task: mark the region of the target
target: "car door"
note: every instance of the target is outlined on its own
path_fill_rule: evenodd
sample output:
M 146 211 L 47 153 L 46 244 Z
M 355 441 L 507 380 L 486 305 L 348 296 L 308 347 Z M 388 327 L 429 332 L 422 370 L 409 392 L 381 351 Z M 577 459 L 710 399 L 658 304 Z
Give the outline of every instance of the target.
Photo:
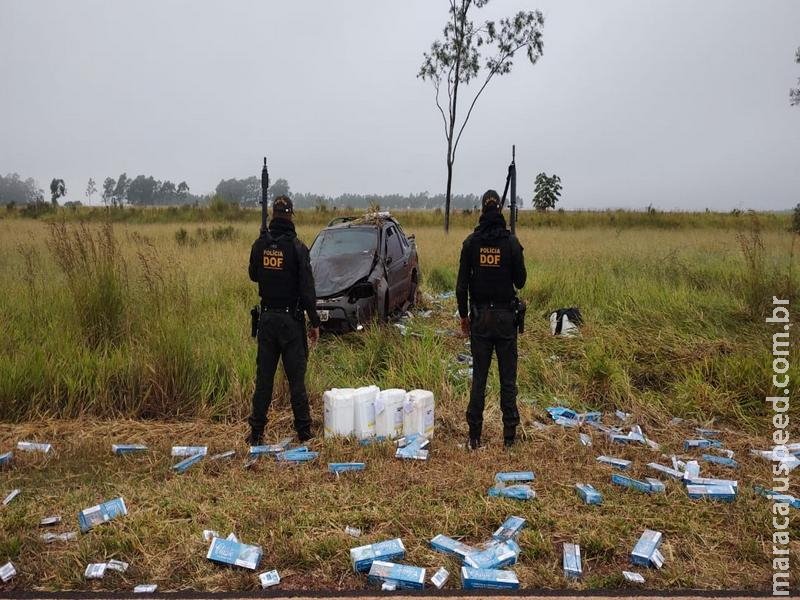
M 398 232 L 394 225 L 390 225 L 384 231 L 384 262 L 386 270 L 389 290 L 389 311 L 393 310 L 403 303 L 408 293 L 408 261 Z

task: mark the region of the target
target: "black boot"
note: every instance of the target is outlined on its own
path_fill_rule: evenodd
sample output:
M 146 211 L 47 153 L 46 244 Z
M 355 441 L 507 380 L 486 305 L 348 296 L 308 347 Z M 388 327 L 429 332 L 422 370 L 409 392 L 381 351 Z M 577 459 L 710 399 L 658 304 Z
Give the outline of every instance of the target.
M 504 427 L 504 447 L 508 449 L 512 447 L 515 443 L 516 439 L 516 427 Z
M 310 428 L 298 432 L 298 440 L 302 443 L 312 440 L 314 436 Z
M 255 429 L 251 429 L 250 434 L 246 438 L 246 443 L 252 446 L 258 446 L 263 445 L 263 431 L 259 431 Z
M 474 450 L 472 451 L 479 449 L 481 446 L 481 440 L 480 436 L 476 437 L 470 437 L 468 441 L 468 446 L 469 450 Z

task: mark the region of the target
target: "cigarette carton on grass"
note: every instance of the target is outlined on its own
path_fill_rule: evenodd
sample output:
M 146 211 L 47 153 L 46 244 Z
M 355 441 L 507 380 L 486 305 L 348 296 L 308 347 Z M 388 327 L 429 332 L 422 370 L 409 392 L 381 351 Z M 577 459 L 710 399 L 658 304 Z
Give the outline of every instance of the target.
M 355 572 L 368 572 L 373 561 L 378 560 L 389 562 L 404 558 L 405 554 L 405 548 L 400 538 L 394 539 L 354 548 L 350 549 L 350 555 L 353 568 Z
M 376 560 L 371 563 L 368 575 L 369 581 L 376 583 L 392 582 L 396 584 L 396 589 L 423 589 L 424 585 L 426 569 L 414 566 L 404 565 L 386 561 Z
M 627 582 L 636 583 L 642 584 L 645 583 L 644 577 L 640 574 L 634 572 L 626 571 L 622 571 L 623 576 Z
M 207 446 L 173 446 L 171 449 L 171 457 L 189 457 L 194 456 L 199 454 L 203 455 L 207 454 L 208 449 Z
M 117 455 L 122 455 L 135 453 L 139 452 L 143 452 L 148 450 L 147 446 L 143 444 L 112 444 L 112 452 Z
M 0 455 L 0 469 L 11 464 L 13 456 L 13 452 L 11 450 Z
M 528 482 L 535 480 L 535 474 L 531 471 L 517 471 L 515 472 L 498 472 L 495 476 L 495 487 L 502 488 L 507 485 Z
M 526 523 L 526 519 L 516 516 L 510 516 L 492 535 L 493 539 L 500 541 L 503 541 L 511 539 L 516 539 Z
M 736 491 L 734 487 L 729 485 L 696 485 L 690 484 L 686 486 L 688 494 L 691 499 L 705 499 L 722 501 L 727 502 L 733 502 L 736 497 Z
M 178 463 L 172 466 L 172 470 L 180 474 L 184 473 L 192 466 L 199 462 L 204 458 L 205 454 L 195 454 L 186 458 Z
M 18 489 L 13 489 L 4 499 L 2 502 L 3 507 L 4 506 L 10 504 L 21 492 L 21 490 L 17 488 Z
M 732 458 L 728 457 L 707 454 L 703 454 L 701 457 L 704 461 L 732 468 L 738 468 L 738 462 Z
M 631 562 L 636 565 L 646 567 L 650 567 L 654 566 L 658 568 L 663 564 L 663 557 L 658 551 L 663 539 L 662 533 L 657 531 L 646 529 L 637 542 L 631 554 Z
M 235 541 L 217 537 L 212 539 L 207 555 L 207 559 L 216 563 L 240 567 L 252 570 L 256 570 L 261 559 L 262 553 L 262 549 L 258 546 L 245 544 Z
M 102 579 L 105 575 L 107 568 L 107 563 L 92 563 L 86 566 L 84 575 L 86 579 Z
M 50 517 L 45 517 L 41 519 L 39 525 L 42 527 L 46 527 L 55 525 L 59 524 L 62 520 L 60 516 L 48 516 Z
M 11 580 L 17 573 L 17 572 L 14 566 L 11 562 L 8 562 L 0 567 L 0 580 L 5 583 Z
M 479 549 L 444 535 L 440 534 L 433 538 L 430 542 L 431 547 L 435 550 L 447 554 L 453 554 L 459 556 L 462 560 L 468 555 L 478 553 Z
M 738 481 L 736 480 L 721 479 L 697 477 L 693 477 L 685 479 L 685 483 L 688 485 L 722 486 L 730 486 L 738 493 Z
M 259 579 L 262 589 L 265 589 L 279 584 L 281 579 L 277 570 L 272 570 L 260 574 Z
M 440 567 L 434 574 L 430 579 L 432 584 L 438 589 L 442 589 L 449 577 L 449 571 L 443 567 Z
M 236 454 L 235 450 L 226 451 L 221 453 L 215 454 L 209 457 L 209 461 L 216 461 L 228 459 L 233 458 Z
M 519 581 L 514 571 L 491 569 L 477 569 L 466 566 L 462 566 L 461 572 L 463 589 L 467 590 L 472 589 L 519 589 Z
M 508 486 L 502 488 L 494 487 L 489 488 L 488 493 L 488 497 L 501 497 L 519 500 L 529 500 L 536 497 L 535 491 L 528 484 L 521 484 Z
M 123 498 L 120 497 L 86 509 L 79 513 L 80 532 L 84 533 L 96 526 L 107 522 L 118 517 L 127 515 L 127 509 Z
M 304 448 L 300 449 L 294 449 L 278 453 L 275 458 L 280 462 L 285 462 L 302 463 L 309 462 L 316 459 L 319 455 L 319 453 L 315 451 L 310 451 Z
M 66 532 L 58 534 L 48 532 L 40 535 L 40 539 L 44 542 L 49 544 L 58 541 L 76 541 L 78 536 L 76 532 Z
M 292 437 L 287 437 L 274 444 L 254 446 L 251 446 L 249 452 L 250 456 L 255 456 L 265 454 L 277 454 L 280 452 L 286 451 L 292 440 Z
M 695 430 L 698 434 L 704 438 L 713 438 L 718 436 L 722 433 L 720 430 L 700 428 L 695 428 Z
M 650 483 L 641 481 L 616 473 L 612 473 L 611 479 L 612 483 L 633 489 L 645 493 L 654 493 Z
M 17 449 L 21 451 L 32 452 L 41 452 L 47 454 L 52 450 L 52 445 L 48 443 L 40 443 L 25 441 L 19 441 L 17 444 Z
M 502 541 L 491 545 L 484 550 L 464 556 L 464 564 L 470 567 L 481 569 L 499 569 L 516 563 L 520 552 L 519 546 L 512 540 Z
M 602 494 L 598 491 L 590 484 L 579 483 L 574 486 L 578 494 L 587 505 L 598 505 L 602 504 Z
M 684 451 L 687 452 L 691 449 L 698 448 L 698 449 L 709 448 L 720 448 L 722 444 L 719 440 L 697 439 L 693 439 L 689 440 L 684 440 Z
M 664 483 L 657 479 L 650 477 L 645 477 L 645 481 L 649 484 L 651 493 L 661 493 L 665 492 L 665 487 Z
M 766 489 L 760 486 L 755 486 L 754 491 L 770 499 L 774 502 L 785 503 L 796 509 L 800 509 L 800 498 L 797 498 L 790 494 L 783 494 L 770 489 Z
M 573 543 L 563 543 L 563 569 L 566 577 L 576 579 L 582 577 L 582 570 L 580 546 Z
M 615 468 L 622 470 L 627 470 L 633 462 L 629 460 L 601 455 L 597 457 L 597 461 L 602 463 L 607 464 Z
M 683 479 L 684 475 L 682 471 L 675 469 L 656 463 L 648 463 L 647 467 L 661 474 L 666 475 L 675 479 Z
M 107 569 L 113 570 L 119 572 L 126 572 L 129 566 L 127 562 L 112 559 L 106 562 Z
M 328 468 L 329 472 L 337 474 L 344 472 L 351 471 L 363 471 L 365 468 L 365 463 L 361 462 L 350 462 L 348 463 L 328 463 Z
M 138 584 L 133 588 L 133 593 L 141 593 L 145 594 L 150 593 L 155 593 L 158 587 L 158 584 Z

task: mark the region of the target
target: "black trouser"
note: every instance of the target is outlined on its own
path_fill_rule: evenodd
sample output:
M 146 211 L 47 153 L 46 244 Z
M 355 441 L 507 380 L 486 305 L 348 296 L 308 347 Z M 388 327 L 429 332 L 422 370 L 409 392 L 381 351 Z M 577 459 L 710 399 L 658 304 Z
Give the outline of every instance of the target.
M 279 359 L 282 359 L 284 369 L 289 385 L 295 429 L 300 437 L 309 437 L 311 421 L 308 399 L 305 384 L 305 376 L 308 352 L 304 320 L 295 318 L 287 313 L 266 311 L 262 312 L 259 323 L 256 385 L 252 403 L 252 413 L 249 419 L 249 423 L 252 429 L 259 434 L 263 433 L 267 420 L 267 412 L 272 400 L 274 378 Z
M 500 383 L 500 404 L 503 416 L 504 437 L 513 438 L 520 419 L 516 402 L 517 388 L 516 384 L 517 364 L 517 335 L 513 309 L 479 308 L 478 315 L 471 320 L 471 349 L 473 360 L 473 374 L 470 399 L 466 414 L 470 438 L 477 439 L 481 437 L 487 378 L 494 351 L 497 355 Z

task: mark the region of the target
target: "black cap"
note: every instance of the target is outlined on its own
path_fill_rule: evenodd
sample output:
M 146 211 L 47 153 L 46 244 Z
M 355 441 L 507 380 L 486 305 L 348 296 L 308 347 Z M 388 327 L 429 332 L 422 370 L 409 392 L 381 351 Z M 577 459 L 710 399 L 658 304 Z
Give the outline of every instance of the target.
M 288 196 L 283 195 L 276 198 L 273 202 L 273 215 L 277 216 L 282 215 L 294 214 L 293 208 L 293 204 L 291 200 Z
M 500 198 L 497 192 L 492 189 L 488 189 L 484 194 L 482 198 L 481 204 L 483 213 L 493 210 L 500 211 Z

